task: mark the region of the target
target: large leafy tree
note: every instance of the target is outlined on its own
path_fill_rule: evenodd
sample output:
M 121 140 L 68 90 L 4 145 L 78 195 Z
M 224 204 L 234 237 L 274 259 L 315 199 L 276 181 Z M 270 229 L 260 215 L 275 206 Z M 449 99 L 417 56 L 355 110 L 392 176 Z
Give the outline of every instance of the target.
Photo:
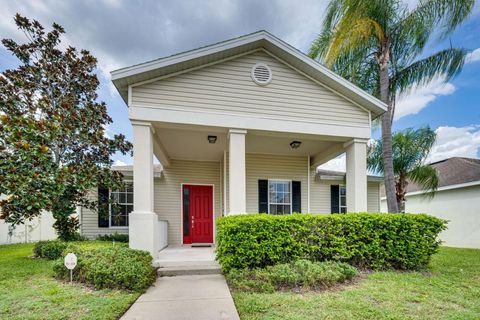
M 56 220 L 54 225 L 60 238 L 66 240 L 71 239 L 78 228 L 78 221 L 71 216 L 77 205 L 94 208 L 96 204 L 88 198 L 88 191 L 100 184 L 114 188 L 121 184 L 121 175 L 110 170 L 112 162 L 109 156 L 118 151 L 125 153 L 130 152 L 131 145 L 122 134 L 110 138 L 105 135 L 105 127 L 113 121 L 108 114 L 105 103 L 97 101 L 97 90 L 99 82 L 95 73 L 97 60 L 87 51 L 73 48 L 60 49 L 60 38 L 64 30 L 57 24 L 53 24 L 53 29 L 47 33 L 40 23 L 17 14 L 14 20 L 19 29 L 23 31 L 29 41 L 20 44 L 10 39 L 1 40 L 3 44 L 20 62 L 19 68 L 3 71 L 0 75 L 0 193 L 9 196 L 0 202 L 1 216 L 14 226 L 40 215 L 42 210 L 51 211 Z
M 396 198 L 397 204 L 402 213 L 405 209 L 405 197 L 409 181 L 419 185 L 421 189 L 426 190 L 425 196 L 433 196 L 438 186 L 438 179 L 436 170 L 431 166 L 425 163 L 427 157 L 435 141 L 436 137 L 435 132 L 428 127 L 415 130 L 410 128 L 393 134 L 392 139 L 392 148 L 394 176 L 395 176 Z M 368 151 L 368 168 L 374 171 L 384 173 L 383 150 L 383 145 L 381 139 L 371 144 Z
M 388 110 L 381 118 L 383 153 L 383 161 L 388 212 L 398 212 L 395 190 L 394 170 L 392 156 L 392 123 L 395 111 L 395 103 L 400 94 L 429 82 L 438 76 L 447 80 L 457 74 L 463 66 L 466 50 L 455 48 L 447 48 L 426 57 L 421 56 L 428 41 L 434 37 L 442 39 L 449 35 L 470 13 L 474 4 L 474 0 L 421 0 L 416 7 L 410 10 L 402 0 L 330 0 L 321 32 L 312 44 L 309 55 L 323 62 L 334 71 L 380 99 L 388 106 Z

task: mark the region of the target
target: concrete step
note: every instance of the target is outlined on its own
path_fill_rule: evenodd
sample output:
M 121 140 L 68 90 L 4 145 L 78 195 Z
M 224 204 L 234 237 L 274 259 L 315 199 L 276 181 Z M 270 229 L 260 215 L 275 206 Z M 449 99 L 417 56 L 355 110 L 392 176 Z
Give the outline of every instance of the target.
M 211 264 L 209 265 L 187 265 L 167 266 L 161 267 L 157 269 L 158 276 L 173 276 L 194 275 L 202 275 L 217 274 L 221 274 L 221 267 L 217 264 Z

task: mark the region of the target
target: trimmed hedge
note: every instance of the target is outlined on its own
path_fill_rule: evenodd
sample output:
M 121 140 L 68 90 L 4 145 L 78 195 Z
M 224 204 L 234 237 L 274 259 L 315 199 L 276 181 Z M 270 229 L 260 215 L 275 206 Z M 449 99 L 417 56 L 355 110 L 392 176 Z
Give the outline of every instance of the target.
M 54 260 L 65 256 L 69 252 L 75 252 L 78 250 L 87 249 L 91 249 L 99 247 L 108 247 L 113 246 L 112 242 L 102 241 L 81 241 L 67 242 L 59 240 L 49 240 L 43 241 L 36 242 L 34 246 L 33 251 L 34 256 L 38 258 L 42 258 L 50 260 Z M 128 245 L 124 243 L 117 243 L 114 245 L 125 247 Z
M 58 240 L 49 240 L 45 241 L 40 241 L 36 242 L 33 248 L 33 252 L 34 256 L 38 258 L 42 258 L 52 260 L 56 259 L 62 256 L 62 252 L 67 248 L 67 242 L 62 241 Z
M 226 274 L 226 278 L 231 288 L 241 291 L 248 292 L 273 292 L 277 290 L 294 289 L 303 288 L 316 290 L 329 288 L 337 284 L 345 282 L 355 277 L 358 273 L 355 267 L 345 263 L 329 261 L 323 262 L 312 262 L 308 260 L 299 260 L 286 264 L 279 264 L 262 268 L 237 270 L 239 269 L 233 269 Z
M 293 260 L 306 259 L 313 261 L 324 261 L 329 260 L 345 262 L 361 268 L 382 269 L 392 268 L 410 270 L 425 267 L 441 242 L 437 238 L 438 234 L 446 228 L 446 221 L 438 218 L 422 214 L 351 213 L 353 214 L 331 215 L 296 214 L 282 216 L 262 214 L 254 214 L 223 217 L 217 220 L 217 259 L 224 270 L 262 267 L 289 262 Z
M 75 253 L 78 259 L 76 268 L 73 271 L 73 280 L 94 286 L 97 290 L 106 288 L 115 289 L 122 289 L 136 291 L 143 291 L 153 284 L 156 278 L 155 268 L 152 267 L 152 257 L 148 252 L 130 249 L 123 246 L 112 246 L 108 247 L 76 247 Z M 70 276 L 70 271 L 64 267 L 63 256 L 54 262 L 53 269 L 57 277 L 63 279 L 68 280 Z
M 124 243 L 128 243 L 129 241 L 129 235 L 127 234 L 123 234 L 116 232 L 112 234 L 98 235 L 96 239 L 100 241 L 112 241 Z

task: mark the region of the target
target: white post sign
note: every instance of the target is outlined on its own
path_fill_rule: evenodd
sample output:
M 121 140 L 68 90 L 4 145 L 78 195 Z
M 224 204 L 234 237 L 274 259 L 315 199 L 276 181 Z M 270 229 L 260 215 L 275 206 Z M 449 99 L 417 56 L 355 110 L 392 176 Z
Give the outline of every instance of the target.
M 72 283 L 73 277 L 73 269 L 76 267 L 77 263 L 77 257 L 73 252 L 69 253 L 65 256 L 64 263 L 65 267 L 70 270 L 70 283 Z

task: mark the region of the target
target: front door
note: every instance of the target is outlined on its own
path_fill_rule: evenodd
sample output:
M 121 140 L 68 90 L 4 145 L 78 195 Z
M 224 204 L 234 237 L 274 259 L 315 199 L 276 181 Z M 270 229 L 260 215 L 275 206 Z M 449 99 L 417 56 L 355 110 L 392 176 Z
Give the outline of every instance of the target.
M 183 230 L 183 244 L 198 243 L 213 243 L 213 186 L 195 185 L 183 185 Z

